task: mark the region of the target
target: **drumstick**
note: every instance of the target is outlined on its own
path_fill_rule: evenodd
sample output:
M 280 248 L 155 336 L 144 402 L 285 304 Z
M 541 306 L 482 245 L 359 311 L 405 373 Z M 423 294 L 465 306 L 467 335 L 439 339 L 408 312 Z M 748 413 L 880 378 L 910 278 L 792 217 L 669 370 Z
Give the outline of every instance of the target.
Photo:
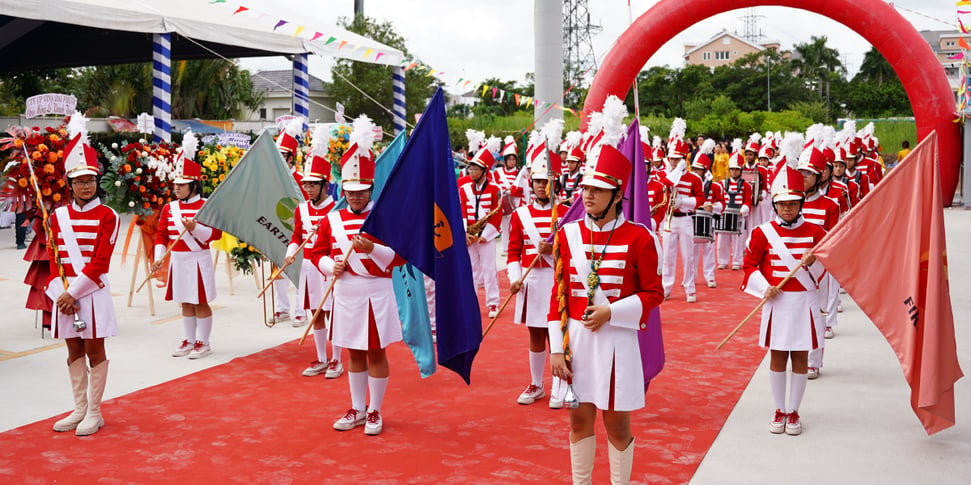
M 311 318 L 311 323 L 307 325 L 307 328 L 297 345 L 302 345 L 303 342 L 309 334 L 310 327 L 313 327 L 312 323 L 317 317 L 319 315 L 326 300 L 330 295 L 334 288 L 338 275 L 334 275 L 329 285 L 326 290 L 322 299 Z M 347 262 L 354 252 L 353 246 L 348 252 L 343 261 Z
M 184 227 L 183 229 L 176 238 L 172 241 L 170 243 L 161 257 L 155 262 L 158 263 L 164 261 L 165 257 L 170 254 L 175 244 L 180 240 L 188 230 Z M 155 274 L 161 267 L 159 268 L 149 274 L 144 281 L 140 284 L 136 290 L 136 293 L 141 292 L 140 291 L 148 281 L 150 281 Z

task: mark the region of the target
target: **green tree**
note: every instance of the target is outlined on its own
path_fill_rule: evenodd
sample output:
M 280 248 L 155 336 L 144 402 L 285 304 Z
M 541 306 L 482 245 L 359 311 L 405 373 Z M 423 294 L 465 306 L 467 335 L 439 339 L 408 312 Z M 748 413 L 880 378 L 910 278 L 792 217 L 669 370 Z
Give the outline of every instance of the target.
M 886 81 L 891 83 L 893 79 L 899 81 L 892 67 L 882 54 L 876 48 L 872 47 L 865 55 L 860 70 L 854 78 L 876 83 L 877 85 L 881 85 Z
M 325 89 L 338 101 L 344 105 L 348 115 L 354 117 L 364 113 L 377 124 L 386 127 L 392 126 L 393 116 L 391 109 L 393 105 L 392 71 L 386 66 L 342 59 L 337 61 L 332 69 L 333 82 L 325 85 Z M 338 22 L 346 29 L 402 51 L 406 60 L 410 62 L 416 62 L 406 49 L 404 37 L 398 33 L 390 21 L 381 22 L 367 16 L 357 16 L 353 19 L 341 18 Z M 435 85 L 425 70 L 411 69 L 405 73 L 406 94 L 406 110 L 409 114 L 422 112 L 428 99 L 434 94 Z
M 839 58 L 839 52 L 835 49 L 826 46 L 827 39 L 824 35 L 820 37 L 812 36 L 810 42 L 795 45 L 795 50 L 801 57 L 793 63 L 798 69 L 800 76 L 806 81 L 807 85 L 818 92 L 818 98 L 826 100 L 826 109 L 830 111 L 830 88 L 834 78 L 838 79 L 845 75 L 845 69 Z

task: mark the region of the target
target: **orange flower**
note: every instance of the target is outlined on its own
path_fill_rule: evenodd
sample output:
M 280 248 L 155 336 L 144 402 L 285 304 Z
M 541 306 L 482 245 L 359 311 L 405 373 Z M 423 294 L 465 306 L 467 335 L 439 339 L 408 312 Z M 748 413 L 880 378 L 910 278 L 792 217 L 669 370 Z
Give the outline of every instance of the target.
M 50 196 L 52 192 L 50 188 L 48 187 L 44 187 L 41 191 L 43 196 L 45 197 L 49 197 Z
M 18 185 L 23 188 L 25 188 L 27 187 L 29 183 L 27 179 L 25 178 L 20 178 L 18 181 Z
M 59 179 L 56 182 L 57 189 L 63 187 L 66 183 L 63 179 Z
M 139 186 L 139 192 L 142 193 L 146 192 L 146 187 L 144 186 Z
M 56 134 L 51 134 L 49 138 L 50 138 L 51 142 L 55 143 L 59 141 L 60 139 L 60 137 Z
M 61 194 L 59 193 L 55 193 L 52 195 L 52 199 L 55 203 L 56 202 L 60 201 L 61 197 Z
M 42 143 L 37 146 L 37 150 L 40 151 L 48 151 L 48 147 L 44 144 Z
M 143 205 L 144 208 L 149 209 L 151 206 L 149 202 L 145 202 Z
M 42 156 L 43 155 L 39 152 L 41 151 L 34 151 L 31 156 L 32 159 L 35 160 L 40 160 Z
M 131 171 L 131 167 L 130 164 L 126 164 L 122 166 L 122 169 L 123 173 L 126 173 Z
M 65 136 L 68 134 L 66 129 L 64 128 L 62 128 L 58 130 L 58 132 L 61 136 Z
M 51 163 L 46 163 L 43 168 L 44 173 L 49 174 L 53 174 L 55 170 L 55 166 Z
M 57 161 L 59 157 L 57 152 L 49 152 L 48 155 L 48 160 L 49 164 L 53 164 Z M 48 172 L 51 173 L 53 172 Z
M 18 147 L 18 148 L 22 146 L 24 142 L 22 139 L 18 138 L 14 140 L 14 146 Z

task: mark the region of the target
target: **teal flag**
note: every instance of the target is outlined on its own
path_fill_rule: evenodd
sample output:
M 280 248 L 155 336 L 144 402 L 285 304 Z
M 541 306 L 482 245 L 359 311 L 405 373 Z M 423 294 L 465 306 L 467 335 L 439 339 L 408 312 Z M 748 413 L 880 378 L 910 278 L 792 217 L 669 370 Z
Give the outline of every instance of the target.
M 211 195 L 195 217 L 197 221 L 231 234 L 256 248 L 267 258 L 279 267 L 283 266 L 287 247 L 291 240 L 294 229 L 294 215 L 296 208 L 304 199 L 287 165 L 275 145 L 271 135 L 264 131 Z M 302 256 L 299 252 L 297 258 L 285 271 L 286 276 L 296 285 L 298 285 Z

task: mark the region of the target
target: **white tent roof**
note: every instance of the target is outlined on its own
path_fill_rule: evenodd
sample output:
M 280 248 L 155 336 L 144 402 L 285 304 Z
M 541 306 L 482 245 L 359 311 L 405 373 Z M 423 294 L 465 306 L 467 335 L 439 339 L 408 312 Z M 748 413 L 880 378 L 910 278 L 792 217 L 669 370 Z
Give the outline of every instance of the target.
M 315 14 L 318 2 L 306 2 L 305 8 L 299 8 L 291 2 L 264 0 L 246 0 L 243 4 L 246 10 L 235 13 L 242 6 L 238 0 L 231 0 L 216 3 L 202 0 L 60 0 L 56 2 L 40 0 L 0 0 L 0 15 L 27 19 L 65 23 L 103 29 L 148 33 L 176 33 L 192 39 L 286 54 L 310 52 L 322 56 L 344 58 L 364 62 L 399 66 L 403 59 L 403 52 L 343 29 Z M 178 59 L 178 52 L 173 52 L 173 57 Z M 277 26 L 282 20 L 285 24 Z

